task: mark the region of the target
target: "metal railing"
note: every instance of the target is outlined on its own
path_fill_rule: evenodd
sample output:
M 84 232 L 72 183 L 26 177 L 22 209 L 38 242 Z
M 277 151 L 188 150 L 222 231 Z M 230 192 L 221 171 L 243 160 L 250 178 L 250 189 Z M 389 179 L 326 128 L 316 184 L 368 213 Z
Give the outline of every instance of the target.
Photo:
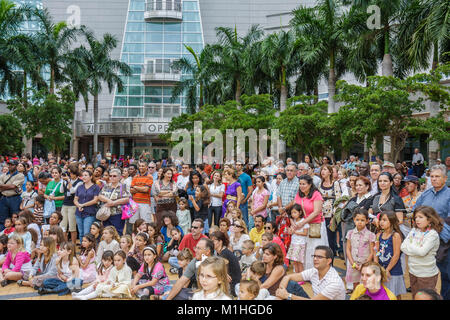
M 176 11 L 181 12 L 182 10 L 182 4 L 181 0 L 148 0 L 146 6 L 146 10 L 149 11 L 161 11 L 159 10 Z

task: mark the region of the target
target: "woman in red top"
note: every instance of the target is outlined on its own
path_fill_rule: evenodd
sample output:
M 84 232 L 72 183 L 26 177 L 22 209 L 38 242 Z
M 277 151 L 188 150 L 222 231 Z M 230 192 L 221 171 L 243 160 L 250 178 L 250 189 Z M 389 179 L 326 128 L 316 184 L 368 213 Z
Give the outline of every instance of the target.
M 305 220 L 298 224 L 296 228 L 301 229 L 307 222 L 311 226 L 311 224 L 320 224 L 320 238 L 307 238 L 305 262 L 305 270 L 313 267 L 313 260 L 312 256 L 316 247 L 320 245 L 328 246 L 328 238 L 322 211 L 323 201 L 322 196 L 313 183 L 313 179 L 308 175 L 303 175 L 299 177 L 299 190 L 295 198 L 295 203 L 300 204 L 305 212 Z

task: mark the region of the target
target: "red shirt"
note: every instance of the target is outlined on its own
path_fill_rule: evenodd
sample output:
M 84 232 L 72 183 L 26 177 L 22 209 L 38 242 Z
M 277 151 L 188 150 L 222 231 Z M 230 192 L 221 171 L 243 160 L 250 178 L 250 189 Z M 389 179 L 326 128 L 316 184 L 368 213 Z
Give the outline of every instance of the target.
M 4 229 L 4 234 L 7 235 L 8 235 L 14 232 L 15 231 L 15 227 L 12 227 Z
M 289 266 L 289 261 L 286 257 L 286 250 L 285 246 L 283 242 L 278 236 L 274 235 L 272 242 L 278 244 L 280 247 L 282 251 L 285 265 L 288 266 Z
M 195 252 L 194 249 L 200 239 L 204 238 L 208 238 L 203 234 L 196 240 L 193 238 L 192 233 L 188 233 L 190 234 L 185 235 L 182 240 L 179 246 L 178 250 L 180 251 L 184 249 L 185 247 L 190 249 L 192 252 L 193 253 Z

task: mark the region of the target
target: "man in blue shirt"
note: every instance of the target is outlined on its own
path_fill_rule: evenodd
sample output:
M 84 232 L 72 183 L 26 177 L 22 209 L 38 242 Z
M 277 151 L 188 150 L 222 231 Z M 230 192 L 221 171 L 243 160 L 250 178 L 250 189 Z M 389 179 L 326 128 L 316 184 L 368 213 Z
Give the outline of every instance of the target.
M 251 178 L 249 175 L 243 172 L 244 163 L 238 160 L 236 163 L 236 169 L 238 177 L 238 180 L 241 185 L 242 191 L 244 195 L 244 199 L 242 201 L 240 205 L 240 209 L 242 213 L 243 218 L 246 224 L 247 224 L 248 230 L 252 229 L 254 227 L 254 223 L 253 219 L 249 219 L 248 214 L 248 200 L 251 195 L 253 191 L 253 186 Z
M 449 216 L 450 212 L 450 190 L 446 185 L 446 167 L 443 165 L 436 165 L 431 168 L 431 172 L 430 176 L 432 185 L 433 187 L 425 191 L 418 199 L 413 209 L 423 205 L 433 207 L 442 219 L 446 220 Z M 437 263 L 437 265 L 441 273 L 441 294 L 445 300 L 450 300 L 450 255 L 447 251 L 447 256 L 441 261 Z M 450 226 L 445 222 L 443 231 L 440 233 L 440 237 L 446 244 L 449 240 L 450 236 Z

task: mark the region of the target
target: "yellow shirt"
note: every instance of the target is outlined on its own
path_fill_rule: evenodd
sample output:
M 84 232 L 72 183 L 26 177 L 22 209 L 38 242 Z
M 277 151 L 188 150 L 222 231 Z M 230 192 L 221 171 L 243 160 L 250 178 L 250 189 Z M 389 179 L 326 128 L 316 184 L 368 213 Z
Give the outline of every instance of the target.
M 259 233 L 256 228 L 255 226 L 250 232 L 249 235 L 250 239 L 256 244 L 257 243 L 259 243 L 260 245 L 262 236 L 265 232 L 264 228 L 263 227 Z

